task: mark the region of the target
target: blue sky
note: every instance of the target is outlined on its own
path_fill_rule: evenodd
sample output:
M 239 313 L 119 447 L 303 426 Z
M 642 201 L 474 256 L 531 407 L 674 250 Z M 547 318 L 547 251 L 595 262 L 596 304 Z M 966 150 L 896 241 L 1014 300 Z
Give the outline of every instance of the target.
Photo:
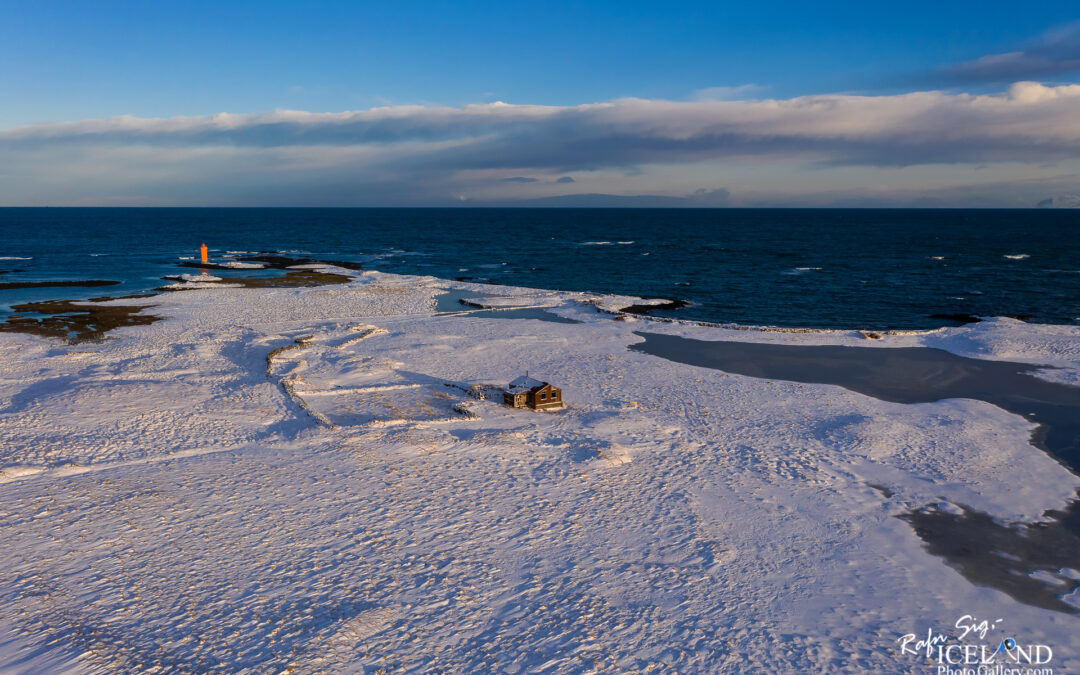
M 118 117 L 169 118 L 293 110 L 317 113 L 417 106 L 438 111 L 494 102 L 566 108 L 628 99 L 694 103 L 705 99 L 789 101 L 826 94 L 885 99 L 928 90 L 948 96 L 1005 95 L 1016 81 L 1035 81 L 1054 88 L 1080 80 L 1080 12 L 1075 3 L 938 2 L 930 3 L 720 3 L 594 2 L 585 3 L 267 2 L 11 2 L 0 5 L 0 130 L 23 130 L 54 122 L 80 122 Z M 412 169 L 402 168 L 384 150 L 386 141 L 347 137 L 304 144 L 314 150 L 292 164 L 294 181 L 274 175 L 294 203 L 370 203 L 376 194 L 415 194 L 427 203 L 542 199 L 572 192 L 681 196 L 722 189 L 745 203 L 822 203 L 881 196 L 881 203 L 924 197 L 928 187 L 1013 184 L 1017 204 L 1042 195 L 1031 182 L 1070 192 L 1078 168 L 1069 152 L 961 152 L 952 157 L 918 155 L 907 165 L 927 167 L 926 187 L 909 176 L 889 175 L 884 192 L 828 152 L 811 157 L 787 144 L 785 154 L 716 152 L 629 156 L 590 165 L 577 151 L 598 139 L 583 139 L 567 162 L 531 159 L 527 149 L 507 144 L 506 153 L 521 152 L 522 162 L 467 162 L 433 177 L 418 160 Z M 123 158 L 146 146 L 129 138 L 93 151 L 84 133 L 67 149 L 55 139 L 31 152 L 24 131 L 1 138 L 20 157 L 0 163 L 0 176 L 39 168 L 43 182 L 63 160 L 112 167 L 115 182 L 94 180 L 101 203 L 262 203 L 259 191 L 238 182 L 232 194 L 208 183 L 201 198 L 197 179 L 181 171 L 208 168 L 176 153 L 185 144 L 206 154 L 245 144 L 218 129 L 211 140 L 190 135 L 165 141 L 174 157 L 155 164 L 159 183 L 148 183 L 146 156 Z M 96 194 L 72 189 L 74 178 L 63 185 L 36 184 L 38 190 L 0 191 L 0 203 L 93 203 Z M 694 114 L 695 131 L 715 140 L 717 126 L 751 125 L 753 113 L 718 106 Z M 445 143 L 488 136 L 480 122 L 465 131 L 415 131 L 400 143 Z M 371 182 L 356 162 L 394 164 L 398 191 Z M 338 189 L 316 195 L 304 186 L 329 176 L 347 177 Z M 499 134 L 520 137 L 529 123 L 502 119 Z M 327 158 L 344 154 L 352 153 L 337 175 Z M 800 135 L 811 149 L 821 130 L 815 127 Z M 668 108 L 655 107 L 656 125 L 668 124 Z M 238 161 L 218 154 L 209 168 Z M 907 146 L 881 151 L 908 156 Z

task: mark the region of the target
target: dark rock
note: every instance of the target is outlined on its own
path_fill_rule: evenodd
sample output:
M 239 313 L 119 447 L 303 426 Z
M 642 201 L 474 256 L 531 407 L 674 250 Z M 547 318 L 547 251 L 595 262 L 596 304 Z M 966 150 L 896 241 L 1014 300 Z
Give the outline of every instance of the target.
M 6 282 L 0 283 L 0 290 L 6 290 L 36 288 L 63 287 L 94 287 L 120 285 L 121 281 L 103 280 L 67 280 L 63 281 L 18 282 Z
M 674 310 L 687 307 L 690 303 L 680 300 L 674 300 L 663 303 L 650 305 L 633 305 L 617 310 L 620 312 L 629 314 L 646 315 L 658 310 Z
M 983 320 L 979 317 L 971 314 L 963 313 L 938 313 L 929 315 L 929 318 L 953 321 L 961 323 L 977 323 Z

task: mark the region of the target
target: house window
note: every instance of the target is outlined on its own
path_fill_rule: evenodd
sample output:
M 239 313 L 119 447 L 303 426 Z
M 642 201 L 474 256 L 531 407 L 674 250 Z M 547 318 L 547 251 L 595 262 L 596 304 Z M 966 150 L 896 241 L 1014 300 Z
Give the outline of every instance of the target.
M 547 394 L 545 393 L 540 393 L 540 399 L 542 400 L 546 400 L 547 398 Z
M 559 391 L 557 390 L 553 390 L 552 393 L 552 399 L 558 399 L 559 397 Z

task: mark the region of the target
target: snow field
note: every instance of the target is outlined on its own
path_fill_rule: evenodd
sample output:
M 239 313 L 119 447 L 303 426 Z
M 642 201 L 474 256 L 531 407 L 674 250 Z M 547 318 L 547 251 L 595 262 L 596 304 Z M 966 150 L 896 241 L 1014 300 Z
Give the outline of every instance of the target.
M 1079 370 L 1078 330 L 997 320 L 962 328 L 866 340 L 856 332 L 776 332 L 614 319 L 588 305 L 623 302 L 585 294 L 543 294 L 528 290 L 454 283 L 500 306 L 544 306 L 581 324 L 439 315 L 432 310 L 447 281 L 367 272 L 348 285 L 305 289 L 206 289 L 146 299 L 166 321 L 121 330 L 104 343 L 68 346 L 23 335 L 0 334 L 0 540 L 1 661 L 11 673 L 69 668 L 76 672 L 366 672 L 927 672 L 923 662 L 897 653 L 900 634 L 949 628 L 961 614 L 1004 619 L 1028 640 L 1053 644 L 1061 672 L 1080 668 L 1073 642 L 1077 617 L 1023 604 L 970 582 L 926 550 L 899 513 L 931 503 L 968 505 L 1005 521 L 1034 520 L 1073 497 L 1080 481 L 1029 443 L 1030 423 L 984 402 L 959 400 L 913 405 L 883 402 L 836 387 L 754 379 L 675 363 L 627 350 L 639 329 L 710 339 L 872 346 L 935 346 L 982 358 L 1006 358 Z M 513 410 L 469 394 L 523 374 L 562 386 L 568 409 L 554 413 Z

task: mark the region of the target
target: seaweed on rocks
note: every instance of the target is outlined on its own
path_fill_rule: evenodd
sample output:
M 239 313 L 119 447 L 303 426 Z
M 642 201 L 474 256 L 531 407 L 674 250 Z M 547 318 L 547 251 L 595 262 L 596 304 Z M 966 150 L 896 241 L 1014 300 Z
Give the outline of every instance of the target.
M 89 301 L 52 300 L 14 305 L 12 309 L 19 313 L 9 316 L 0 326 L 0 331 L 27 333 L 44 337 L 64 339 L 71 343 L 103 339 L 107 332 L 116 328 L 128 326 L 147 325 L 161 319 L 154 315 L 140 313 L 150 306 L 126 305 L 107 305 Z M 26 317 L 25 313 L 46 315 L 41 317 Z
M 346 283 L 352 279 L 347 275 L 305 269 L 303 270 L 290 270 L 284 275 L 273 277 L 247 277 L 239 276 L 207 279 L 198 283 L 205 284 L 217 284 L 227 286 L 240 286 L 246 288 L 279 288 L 304 287 Z M 176 287 L 164 287 L 158 290 L 189 290 L 181 286 Z
M 10 282 L 0 282 L 0 290 L 10 290 L 36 288 L 65 287 L 95 287 L 119 285 L 122 282 L 111 280 L 63 280 L 61 281 Z
M 666 302 L 654 304 L 636 304 L 617 310 L 620 312 L 628 314 L 647 315 L 655 311 L 670 310 L 680 309 L 689 306 L 688 302 L 681 300 L 672 300 Z

